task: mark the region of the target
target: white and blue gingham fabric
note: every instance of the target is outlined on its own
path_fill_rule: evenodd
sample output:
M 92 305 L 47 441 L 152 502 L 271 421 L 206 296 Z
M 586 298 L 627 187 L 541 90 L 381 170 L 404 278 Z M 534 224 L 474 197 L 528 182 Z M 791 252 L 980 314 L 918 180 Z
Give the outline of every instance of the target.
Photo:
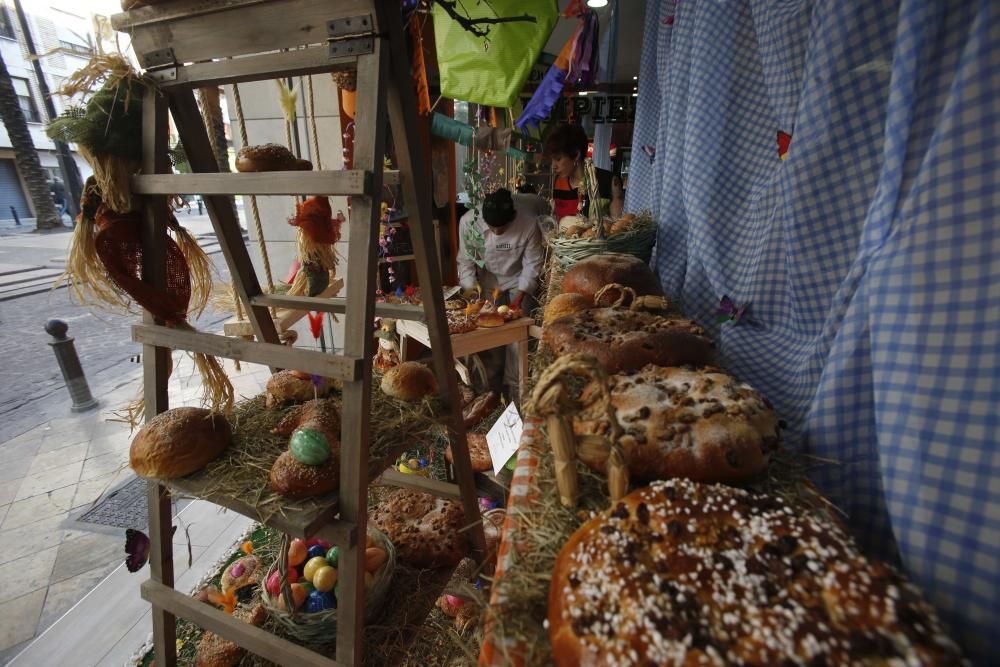
M 971 657 L 983 665 L 995 658 L 990 633 L 1000 627 L 1000 56 L 1000 1 L 648 0 L 627 209 L 651 209 L 659 224 L 655 266 L 668 292 L 680 299 L 683 310 L 713 331 L 728 369 L 765 392 L 789 423 L 789 445 L 835 463 L 814 468 L 813 479 L 848 516 L 850 525 L 869 554 L 899 560 L 941 613 Z M 715 308 L 724 294 L 751 307 L 740 323 L 715 324 Z M 793 135 L 786 161 L 778 159 L 777 131 Z

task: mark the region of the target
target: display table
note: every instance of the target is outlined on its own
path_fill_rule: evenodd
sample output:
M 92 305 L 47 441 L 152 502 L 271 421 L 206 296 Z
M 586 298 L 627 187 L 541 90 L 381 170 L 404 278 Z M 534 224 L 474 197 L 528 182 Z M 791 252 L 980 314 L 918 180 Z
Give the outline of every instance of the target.
M 519 382 L 519 395 L 524 395 L 526 381 L 529 373 L 528 352 L 528 343 L 530 339 L 529 328 L 536 323 L 533 319 L 525 317 L 507 323 L 499 327 L 477 329 L 468 333 L 456 334 L 450 336 L 453 353 L 455 359 L 510 344 L 518 345 Z M 400 341 L 400 355 L 402 360 L 407 360 L 408 340 L 412 338 L 427 347 L 431 347 L 429 333 L 425 323 L 409 320 L 399 320 L 396 326 Z

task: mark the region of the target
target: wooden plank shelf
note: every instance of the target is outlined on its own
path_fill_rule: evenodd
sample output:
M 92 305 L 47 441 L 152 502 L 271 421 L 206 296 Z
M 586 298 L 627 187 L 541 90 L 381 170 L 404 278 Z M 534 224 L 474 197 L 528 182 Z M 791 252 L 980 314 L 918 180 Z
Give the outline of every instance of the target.
M 275 295 L 260 295 L 252 299 L 251 304 L 262 306 L 307 311 L 315 311 L 333 313 L 346 313 L 347 300 L 341 297 L 327 298 Z M 423 306 L 411 304 L 395 304 L 379 302 L 375 304 L 375 312 L 378 317 L 413 321 L 426 322 L 426 315 Z
M 362 170 L 342 170 L 338 171 L 285 171 L 241 173 L 153 174 L 134 175 L 131 179 L 132 190 L 137 194 L 150 195 L 200 194 L 212 195 L 370 195 L 371 174 Z
M 188 477 L 160 481 L 175 495 L 197 498 L 222 506 L 295 537 L 307 539 L 318 533 L 330 542 L 339 543 L 346 542 L 356 544 L 356 526 L 338 519 L 339 500 L 335 492 L 309 501 L 290 501 L 289 506 L 279 509 L 265 506 L 257 508 L 245 498 L 219 493 L 212 490 L 214 483 L 202 474 L 197 473 Z M 368 484 L 382 475 L 392 473 L 391 468 L 402 453 L 413 446 L 411 442 L 404 441 L 379 456 L 373 457 L 368 462 Z M 268 484 L 266 475 L 262 474 L 261 483 Z M 397 473 L 401 478 L 407 476 Z
M 147 580 L 140 585 L 142 599 L 179 617 L 189 619 L 203 628 L 230 640 L 260 656 L 283 667 L 338 667 L 339 663 L 301 646 L 237 619 L 211 605 L 206 604 L 153 580 Z
M 163 326 L 142 324 L 132 326 L 133 341 L 145 344 L 203 354 L 280 368 L 291 369 L 345 381 L 355 381 L 362 373 L 362 360 L 310 350 L 297 349 L 278 344 L 260 343 L 220 335 L 174 329 Z

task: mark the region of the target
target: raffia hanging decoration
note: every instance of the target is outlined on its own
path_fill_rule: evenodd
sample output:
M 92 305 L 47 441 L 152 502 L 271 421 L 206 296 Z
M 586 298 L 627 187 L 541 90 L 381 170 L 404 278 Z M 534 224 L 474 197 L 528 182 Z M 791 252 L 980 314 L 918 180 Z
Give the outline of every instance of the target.
M 314 296 L 323 291 L 336 276 L 337 260 L 335 245 L 340 239 L 343 216 L 333 217 L 328 197 L 309 197 L 305 202 L 297 204 L 295 216 L 289 220 L 289 224 L 298 228 L 297 245 L 300 268 L 288 292 L 289 296 Z

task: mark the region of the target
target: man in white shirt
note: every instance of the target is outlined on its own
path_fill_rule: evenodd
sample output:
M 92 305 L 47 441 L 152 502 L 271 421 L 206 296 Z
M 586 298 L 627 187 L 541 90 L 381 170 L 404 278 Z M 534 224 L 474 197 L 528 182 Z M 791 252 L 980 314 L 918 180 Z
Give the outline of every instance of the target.
M 537 291 L 543 264 L 544 252 L 538 218 L 548 212 L 544 200 L 536 195 L 511 194 L 509 190 L 499 189 L 486 197 L 480 209 L 473 209 L 464 215 L 459 224 L 459 249 L 457 259 L 461 287 L 468 293 L 479 285 L 484 298 L 490 298 L 495 287 L 502 291 L 497 305 L 508 304 L 530 313 L 535 306 L 534 295 Z M 517 365 L 513 346 L 508 346 L 505 362 L 500 350 L 484 355 L 491 388 L 499 391 L 505 383 L 510 387 L 517 387 Z

